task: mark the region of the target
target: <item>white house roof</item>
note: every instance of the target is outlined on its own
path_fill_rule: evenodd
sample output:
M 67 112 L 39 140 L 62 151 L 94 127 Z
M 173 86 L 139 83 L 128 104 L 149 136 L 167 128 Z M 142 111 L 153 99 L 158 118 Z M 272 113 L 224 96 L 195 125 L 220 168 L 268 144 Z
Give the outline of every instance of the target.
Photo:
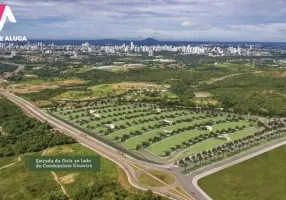
M 170 130 L 163 130 L 164 133 L 172 133 L 174 131 Z
M 90 112 L 89 110 L 90 114 L 96 113 L 98 111 L 96 110 L 90 110 Z
M 111 129 L 114 129 L 115 127 L 115 125 L 113 124 L 106 124 L 107 127 Z
M 170 124 L 172 123 L 172 121 L 165 119 L 164 118 L 163 122 Z

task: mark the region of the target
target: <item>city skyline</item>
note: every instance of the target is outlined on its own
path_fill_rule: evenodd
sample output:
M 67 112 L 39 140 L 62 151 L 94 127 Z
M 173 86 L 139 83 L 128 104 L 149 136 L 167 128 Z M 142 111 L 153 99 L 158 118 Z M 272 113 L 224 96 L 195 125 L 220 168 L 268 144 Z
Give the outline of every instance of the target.
M 66 39 L 91 39 L 116 39 L 141 40 L 150 37 L 160 40 L 167 41 L 223 41 L 280 42 L 286 42 L 286 24 L 283 19 L 286 15 L 286 2 L 280 1 L 271 2 L 263 0 L 256 0 L 249 2 L 245 2 L 241 0 L 235 0 L 230 2 L 225 0 L 212 1 L 206 0 L 171 0 L 163 1 L 159 0 L 155 1 L 146 0 L 140 1 L 127 1 L 109 0 L 97 2 L 88 0 L 84 1 L 79 0 L 67 1 L 26 1 L 11 0 L 3 2 L 11 8 L 17 20 L 17 24 L 6 23 L 1 35 L 24 35 L 31 39 L 53 39 L 57 40 Z

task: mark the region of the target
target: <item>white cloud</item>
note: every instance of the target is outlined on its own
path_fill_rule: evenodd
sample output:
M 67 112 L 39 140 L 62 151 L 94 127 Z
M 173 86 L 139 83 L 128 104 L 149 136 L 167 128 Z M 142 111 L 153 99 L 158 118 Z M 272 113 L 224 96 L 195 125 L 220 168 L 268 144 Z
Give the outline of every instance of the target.
M 60 38 L 78 38 L 78 36 L 94 39 L 100 37 L 109 38 L 128 37 L 139 38 L 149 37 L 157 33 L 158 37 L 165 39 L 171 38 L 179 40 L 181 39 L 196 40 L 200 39 L 207 40 L 253 40 L 251 39 L 286 41 L 285 28 L 285 13 L 286 1 L 279 1 L 279 3 L 274 3 L 268 0 L 253 0 L 249 1 L 241 0 L 159 0 L 106 0 L 102 1 L 86 0 L 47 0 L 43 1 L 37 0 L 4 0 L 11 8 L 18 22 L 16 25 L 7 24 L 5 27 L 5 34 L 28 35 L 31 37 L 44 38 L 55 37 L 55 35 Z
M 195 25 L 195 23 L 190 21 L 183 21 L 181 24 L 181 26 L 186 27 Z

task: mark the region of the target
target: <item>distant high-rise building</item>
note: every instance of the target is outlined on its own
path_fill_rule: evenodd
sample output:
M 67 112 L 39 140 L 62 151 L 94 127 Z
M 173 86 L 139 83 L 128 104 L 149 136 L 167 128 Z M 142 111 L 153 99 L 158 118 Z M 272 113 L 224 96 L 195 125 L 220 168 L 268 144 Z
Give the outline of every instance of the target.
M 150 49 L 148 52 L 148 56 L 151 57 L 155 56 L 154 55 L 154 51 Z

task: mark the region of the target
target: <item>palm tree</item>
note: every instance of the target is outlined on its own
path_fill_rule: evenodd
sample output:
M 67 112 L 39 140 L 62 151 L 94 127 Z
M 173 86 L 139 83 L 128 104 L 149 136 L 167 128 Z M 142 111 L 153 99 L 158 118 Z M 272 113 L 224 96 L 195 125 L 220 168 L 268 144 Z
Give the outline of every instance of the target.
M 199 166 L 201 166 L 203 158 L 203 156 L 199 153 L 198 155 L 197 153 L 197 158 L 199 161 Z
M 191 162 L 189 163 L 194 163 L 194 167 L 196 164 L 196 156 L 194 154 L 191 158 Z M 190 165 L 191 170 L 192 169 L 192 165 Z
M 187 157 L 184 159 L 185 163 L 189 163 L 191 159 L 189 158 L 191 157 Z

